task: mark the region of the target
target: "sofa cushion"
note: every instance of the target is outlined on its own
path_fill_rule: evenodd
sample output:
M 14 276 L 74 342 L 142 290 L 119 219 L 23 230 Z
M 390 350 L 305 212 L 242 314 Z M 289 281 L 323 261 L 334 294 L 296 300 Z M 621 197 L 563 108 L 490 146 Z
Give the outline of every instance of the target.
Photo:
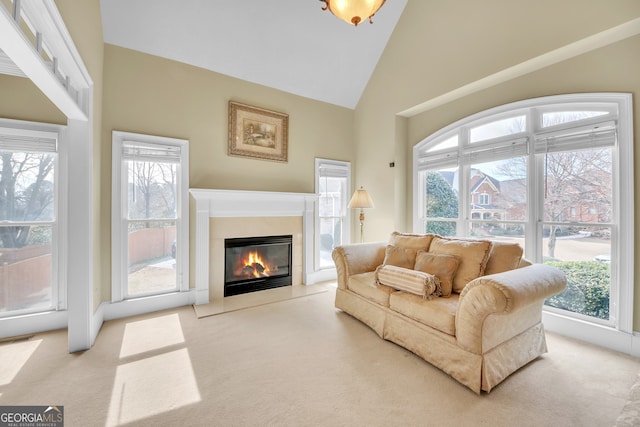
M 437 277 L 439 280 L 441 288 L 441 296 L 448 297 L 451 295 L 453 287 L 453 278 L 458 269 L 460 263 L 460 259 L 456 255 L 437 254 L 424 251 L 418 251 L 414 268 L 416 270 L 431 274 Z
M 453 280 L 453 292 L 460 293 L 468 283 L 474 279 L 483 275 L 492 246 L 492 242 L 487 240 L 457 239 L 435 236 L 430 245 L 429 252 L 439 254 L 456 255 L 460 260 L 460 264 Z
M 439 279 L 434 275 L 420 271 L 405 268 L 397 267 L 393 265 L 382 265 L 377 268 L 375 272 L 376 283 L 394 288 L 394 289 L 414 294 L 420 296 L 424 299 L 430 299 L 434 297 L 440 296 L 441 292 Z
M 500 273 L 518 268 L 523 254 L 523 248 L 517 243 L 498 242 L 494 241 L 492 245 L 492 249 L 483 275 L 487 275 Z
M 376 285 L 375 272 L 372 271 L 350 276 L 349 279 L 348 289 L 364 298 L 386 307 L 389 307 L 389 295 L 396 290 L 384 285 Z
M 419 296 L 403 292 L 393 292 L 390 297 L 390 308 L 398 313 L 406 316 L 412 319 L 449 335 L 455 336 L 455 316 L 459 297 L 456 293 L 449 298 L 436 298 L 429 300 L 424 300 Z
M 433 234 L 417 234 L 405 233 L 393 232 L 390 237 L 389 244 L 397 247 L 413 249 L 418 250 L 428 250 L 429 247 L 432 240 L 435 235 Z
M 412 269 L 415 263 L 416 256 L 417 250 L 410 248 L 404 248 L 396 246 L 391 245 L 387 245 L 385 253 L 385 257 L 383 263 L 385 265 L 390 265 L 405 268 Z

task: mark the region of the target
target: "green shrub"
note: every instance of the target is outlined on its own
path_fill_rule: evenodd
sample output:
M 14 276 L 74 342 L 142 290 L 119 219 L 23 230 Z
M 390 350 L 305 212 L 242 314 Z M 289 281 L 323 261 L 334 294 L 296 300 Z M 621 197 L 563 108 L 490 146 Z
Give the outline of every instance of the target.
M 546 305 L 597 318 L 609 320 L 610 264 L 594 261 L 546 261 L 544 262 L 565 272 L 567 279 L 567 287 L 563 292 L 547 299 L 545 303 Z

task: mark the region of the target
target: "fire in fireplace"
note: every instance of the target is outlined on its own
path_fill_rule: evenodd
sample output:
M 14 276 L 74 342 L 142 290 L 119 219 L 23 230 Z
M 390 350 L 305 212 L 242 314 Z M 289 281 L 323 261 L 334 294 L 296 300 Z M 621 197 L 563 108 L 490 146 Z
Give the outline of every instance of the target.
M 262 290 L 291 285 L 292 281 L 291 261 L 292 257 L 292 234 L 283 236 L 264 236 L 258 237 L 225 239 L 225 274 L 224 297 Z

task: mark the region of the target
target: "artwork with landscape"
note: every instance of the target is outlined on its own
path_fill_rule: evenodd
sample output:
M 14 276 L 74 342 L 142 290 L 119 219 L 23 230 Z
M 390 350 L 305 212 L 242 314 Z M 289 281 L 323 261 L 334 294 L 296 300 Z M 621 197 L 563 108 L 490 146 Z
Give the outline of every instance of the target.
M 237 156 L 284 162 L 288 161 L 288 115 L 231 101 L 229 101 L 229 131 L 228 154 L 232 156 Z

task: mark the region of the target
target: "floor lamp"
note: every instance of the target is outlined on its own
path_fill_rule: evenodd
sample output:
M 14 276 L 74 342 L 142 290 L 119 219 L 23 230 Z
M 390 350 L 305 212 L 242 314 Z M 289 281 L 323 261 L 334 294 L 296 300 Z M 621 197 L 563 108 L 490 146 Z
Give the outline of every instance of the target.
M 360 221 L 360 238 L 361 244 L 363 241 L 363 236 L 364 222 L 365 218 L 364 211 L 365 208 L 374 208 L 374 204 L 370 196 L 366 190 L 365 191 L 361 185 L 360 189 L 356 190 L 353 195 L 348 205 L 348 208 L 353 209 L 360 209 L 359 221 Z

